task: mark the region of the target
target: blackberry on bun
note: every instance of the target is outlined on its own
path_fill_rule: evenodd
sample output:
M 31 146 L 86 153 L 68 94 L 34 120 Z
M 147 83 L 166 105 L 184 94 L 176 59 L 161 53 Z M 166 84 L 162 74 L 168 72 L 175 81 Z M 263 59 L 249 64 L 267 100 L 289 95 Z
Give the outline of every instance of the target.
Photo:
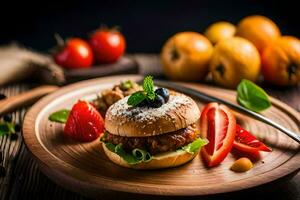
M 106 114 L 105 121 L 105 126 L 106 132 L 101 138 L 103 149 L 110 160 L 116 164 L 125 167 L 137 169 L 153 169 L 173 167 L 181 165 L 193 159 L 207 142 L 199 138 L 198 120 L 200 116 L 200 112 L 196 103 L 189 97 L 183 94 L 172 91 L 162 88 L 154 89 L 152 78 L 148 76 L 144 80 L 143 87 L 144 91 L 140 91 L 133 94 L 118 101 L 109 108 Z

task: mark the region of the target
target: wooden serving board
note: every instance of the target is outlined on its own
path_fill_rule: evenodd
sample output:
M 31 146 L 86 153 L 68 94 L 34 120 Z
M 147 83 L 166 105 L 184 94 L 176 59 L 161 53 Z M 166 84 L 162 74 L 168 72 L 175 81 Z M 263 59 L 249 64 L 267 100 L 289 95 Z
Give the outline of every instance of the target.
M 63 88 L 43 98 L 30 109 L 26 115 L 23 127 L 23 134 L 26 145 L 38 162 L 41 170 L 55 182 L 71 190 L 90 197 L 100 197 L 105 189 L 137 193 L 161 195 L 203 195 L 229 192 L 248 188 L 271 182 L 300 170 L 300 162 L 299 145 L 282 133 L 267 125 L 235 112 L 238 122 L 261 139 L 274 150 L 270 153 L 261 153 L 260 159 L 255 162 L 253 169 L 245 173 L 236 173 L 228 169 L 237 157 L 235 154 L 229 154 L 222 164 L 214 168 L 206 168 L 199 155 L 192 161 L 180 167 L 160 170 L 139 171 L 120 167 L 108 160 L 101 148 L 99 140 L 89 143 L 78 143 L 63 137 L 63 125 L 48 121 L 49 114 L 63 108 L 70 108 L 79 99 L 90 97 L 103 89 L 108 88 L 122 80 L 139 80 L 143 77 L 132 75 L 101 78 L 80 82 Z M 295 131 L 300 133 L 300 114 L 285 104 L 271 97 L 273 106 L 262 114 Z M 235 102 L 235 92 L 197 84 L 184 84 L 196 89 L 230 101 Z M 205 103 L 198 99 L 194 98 L 201 109 Z
M 68 84 L 69 83 L 74 82 L 82 80 L 85 80 L 93 78 L 97 78 L 101 77 L 108 76 L 123 74 L 131 74 L 138 73 L 139 69 L 138 63 L 131 57 L 126 55 L 121 57 L 118 61 L 114 63 L 97 65 L 90 67 L 92 68 L 85 69 L 65 70 L 64 71 L 65 78 Z

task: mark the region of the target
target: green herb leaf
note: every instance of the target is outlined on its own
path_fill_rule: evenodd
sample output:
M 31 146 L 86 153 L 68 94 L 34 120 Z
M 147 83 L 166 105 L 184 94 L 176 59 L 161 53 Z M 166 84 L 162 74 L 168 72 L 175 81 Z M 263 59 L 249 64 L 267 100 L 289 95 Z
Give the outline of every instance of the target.
M 0 136 L 2 136 L 8 134 L 9 134 L 9 128 L 6 123 L 1 123 L 0 126 Z
M 271 102 L 269 100 L 267 93 L 261 88 L 252 82 L 248 80 L 243 79 L 239 84 L 237 88 L 237 100 L 239 104 L 248 109 L 257 112 L 263 111 L 271 106 Z
M 70 113 L 70 110 L 64 109 L 57 111 L 51 114 L 48 119 L 51 121 L 56 122 L 62 123 L 66 123 L 67 120 Z
M 151 76 L 147 76 L 144 78 L 143 85 L 143 89 L 146 93 L 147 98 L 150 100 L 154 100 L 155 98 L 154 86 L 153 77 Z
M 147 98 L 144 92 L 143 91 L 139 91 L 134 93 L 128 98 L 127 103 L 127 104 L 132 106 L 136 106 L 140 103 Z
M 148 101 L 152 101 L 155 99 L 156 95 L 154 90 L 154 86 L 153 77 L 151 76 L 147 76 L 144 78 L 143 85 L 143 91 L 139 91 L 134 93 L 128 98 L 127 103 L 127 104 L 132 106 L 136 106 L 142 102 L 143 100 L 147 99 Z
M 0 136 L 2 136 L 16 133 L 15 128 L 15 124 L 11 122 L 5 122 L 1 121 L 0 124 Z
M 207 144 L 208 144 L 208 141 L 200 138 L 197 139 L 191 143 L 181 148 L 187 152 L 192 154 L 195 153 L 201 148 Z

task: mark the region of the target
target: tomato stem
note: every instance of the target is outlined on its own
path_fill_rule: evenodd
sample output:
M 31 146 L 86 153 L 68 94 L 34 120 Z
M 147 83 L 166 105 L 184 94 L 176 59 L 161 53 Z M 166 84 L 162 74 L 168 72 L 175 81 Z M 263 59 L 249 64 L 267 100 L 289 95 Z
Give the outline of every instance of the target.
M 65 44 L 65 42 L 63 38 L 57 33 L 54 34 L 55 41 L 56 39 L 57 44 L 59 47 L 63 47 Z

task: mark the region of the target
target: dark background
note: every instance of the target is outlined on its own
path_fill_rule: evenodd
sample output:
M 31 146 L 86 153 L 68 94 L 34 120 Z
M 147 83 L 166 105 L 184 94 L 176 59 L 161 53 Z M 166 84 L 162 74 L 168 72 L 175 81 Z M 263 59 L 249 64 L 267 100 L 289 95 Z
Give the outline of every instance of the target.
M 269 17 L 276 22 L 284 34 L 300 36 L 299 15 L 299 8 L 296 1 L 286 0 L 279 1 L 265 0 L 228 0 L 224 1 L 210 0 L 192 0 L 180 1 L 176 0 L 146 1 L 139 0 L 133 1 L 107 1 L 96 0 L 92 1 L 84 0 L 54 1 L 41 1 L 35 2 L 31 0 L 25 1 L 10 0 L 8 5 L 1 5 L 0 20 L 1 24 L 0 35 L 0 44 L 6 44 L 12 41 L 17 41 L 22 44 L 38 50 L 46 51 L 55 44 L 54 33 L 58 33 L 65 38 L 75 36 L 87 38 L 89 33 L 98 27 L 102 24 L 110 26 L 120 26 L 127 40 L 128 52 L 159 52 L 162 45 L 166 40 L 170 36 L 177 32 L 189 30 L 203 32 L 208 25 L 216 21 L 225 20 L 236 24 L 242 17 L 253 14 L 260 14 Z

